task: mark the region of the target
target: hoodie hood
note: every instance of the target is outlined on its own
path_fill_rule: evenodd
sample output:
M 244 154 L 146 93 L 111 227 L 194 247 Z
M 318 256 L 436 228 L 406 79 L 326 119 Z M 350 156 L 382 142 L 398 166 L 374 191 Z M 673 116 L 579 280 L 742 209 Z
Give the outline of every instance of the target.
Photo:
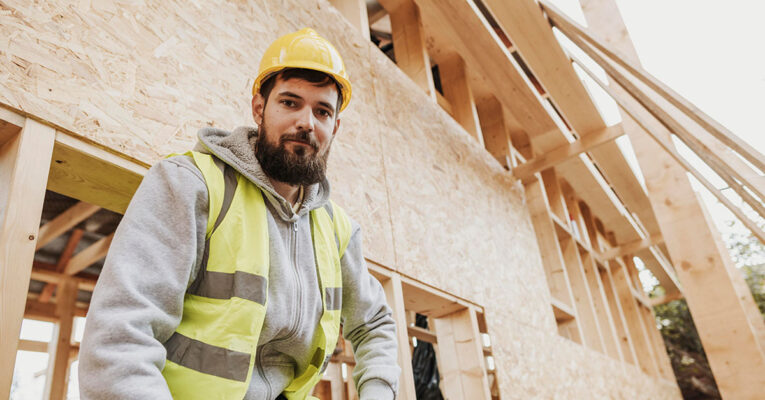
M 306 213 L 314 209 L 324 206 L 329 201 L 330 185 L 326 178 L 321 182 L 305 187 L 303 201 L 297 213 L 293 212 L 289 202 L 276 192 L 255 156 L 254 148 L 257 138 L 258 132 L 256 128 L 243 126 L 235 129 L 231 132 L 211 127 L 202 128 L 198 133 L 198 142 L 194 150 L 213 155 L 220 159 L 262 189 L 266 198 L 282 219 L 293 222 Z

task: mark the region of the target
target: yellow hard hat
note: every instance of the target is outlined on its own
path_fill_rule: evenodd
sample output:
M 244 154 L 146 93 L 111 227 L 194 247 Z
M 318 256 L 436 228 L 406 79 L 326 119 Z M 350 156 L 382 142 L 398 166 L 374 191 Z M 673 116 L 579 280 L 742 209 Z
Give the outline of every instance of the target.
M 275 40 L 266 50 L 261 60 L 258 75 L 254 82 L 252 91 L 253 95 L 257 94 L 262 83 L 272 75 L 287 68 L 299 68 L 319 71 L 327 74 L 334 78 L 340 86 L 342 102 L 340 107 L 340 111 L 346 108 L 350 100 L 351 94 L 351 85 L 342 58 L 334 46 L 312 29 L 306 28 L 283 36 Z

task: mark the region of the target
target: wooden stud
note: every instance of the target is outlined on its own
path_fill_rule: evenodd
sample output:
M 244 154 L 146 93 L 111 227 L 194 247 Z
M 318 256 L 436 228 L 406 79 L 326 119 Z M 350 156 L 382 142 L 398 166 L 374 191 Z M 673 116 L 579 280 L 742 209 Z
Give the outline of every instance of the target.
M 369 41 L 370 39 L 369 19 L 367 13 L 366 1 L 362 0 L 330 0 L 330 2 L 357 30 L 365 40 Z
M 62 280 L 67 278 L 69 276 L 62 273 L 55 272 L 55 265 L 50 268 L 42 268 L 43 263 L 35 262 L 31 274 L 31 279 L 48 283 L 57 283 Z M 96 283 L 97 276 L 89 275 L 91 276 L 83 276 L 82 274 L 75 278 L 78 283 L 80 291 L 81 290 L 93 292 Z
M 632 293 L 629 276 L 624 265 L 617 262 L 611 262 L 611 273 L 612 283 L 623 312 L 626 323 L 630 333 L 639 365 L 644 372 L 650 375 L 657 375 L 656 364 L 653 355 L 653 348 L 648 341 L 642 319 L 639 313 L 638 304 Z
M 113 232 L 94 243 L 71 258 L 64 270 L 64 274 L 69 275 L 75 275 L 106 256 L 110 245 L 114 236 Z
M 465 62 L 460 56 L 455 55 L 439 63 L 439 67 L 441 82 L 446 100 L 450 103 L 454 119 L 476 140 L 483 146 L 484 140 L 472 91 L 469 85 Z
M 604 343 L 601 328 L 595 314 L 595 310 L 593 302 L 593 297 L 587 281 L 583 267 L 579 258 L 578 245 L 572 237 L 565 235 L 561 235 L 562 231 L 558 231 L 559 235 L 558 239 L 565 263 L 567 272 L 570 280 L 577 317 L 583 333 L 583 342 L 586 346 L 599 352 L 604 353 Z
M 71 234 L 65 247 L 60 256 L 56 265 L 56 272 L 62 273 L 72 256 L 84 233 L 84 230 L 80 229 L 74 229 Z M 39 301 L 44 303 L 48 302 L 51 298 L 56 286 L 56 284 L 47 283 L 43 289 L 40 296 Z
M 22 130 L 0 147 L 0 372 L 0 397 L 9 396 L 21 325 L 31 272 L 49 168 L 55 137 L 53 129 L 32 120 L 27 119 Z
M 46 380 L 45 393 L 44 398 L 52 400 L 62 400 L 66 398 L 69 373 L 68 372 L 70 363 L 71 341 L 74 314 L 77 291 L 77 282 L 71 279 L 67 279 L 60 284 L 60 288 L 57 295 L 56 313 L 58 320 L 54 334 L 54 339 L 49 347 L 49 366 Z
M 579 252 L 586 279 L 592 295 L 595 315 L 600 326 L 607 355 L 616 360 L 623 361 L 623 357 L 621 349 L 618 343 L 618 335 L 614 321 L 612 311 L 609 306 L 599 272 L 595 260 L 590 252 L 580 247 Z
M 380 4 L 387 10 L 390 15 L 394 52 L 397 66 L 419 86 L 435 101 L 436 94 L 430 61 L 425 45 L 425 36 L 420 18 L 419 8 L 410 0 L 379 0 Z
M 671 363 L 662 337 L 657 327 L 655 315 L 653 313 L 651 307 L 639 306 L 640 313 L 644 323 L 648 338 L 653 348 L 660 376 L 669 380 L 675 381 L 675 377 Z
M 609 306 L 613 313 L 615 326 L 618 335 L 621 352 L 624 361 L 637 366 L 637 357 L 633 341 L 620 300 L 616 289 L 613 284 L 613 279 L 610 268 L 607 267 L 603 269 L 599 269 L 599 272 Z
M 39 236 L 37 244 L 37 249 L 41 248 L 69 230 L 98 211 L 100 207 L 84 202 L 79 202 L 74 205 L 41 227 L 39 231 Z
M 494 96 L 477 99 L 476 103 L 476 107 L 483 136 L 484 145 L 488 152 L 505 167 L 509 169 L 510 167 L 507 162 L 511 155 L 510 148 L 511 148 L 509 132 L 505 122 L 503 107 Z
M 491 396 L 484 364 L 483 351 L 475 311 L 470 307 L 433 320 L 438 340 L 438 362 L 445 398 L 476 399 L 490 399 Z
M 617 124 L 584 135 L 579 139 L 572 143 L 564 145 L 540 155 L 513 169 L 513 175 L 524 182 L 532 179 L 533 175 L 541 171 L 559 164 L 578 155 L 610 142 L 624 135 L 625 133 L 621 124 Z
M 410 337 L 418 338 L 417 340 L 433 344 L 437 344 L 437 336 L 432 332 L 426 329 L 415 326 L 407 326 L 407 332 Z
M 398 274 L 393 274 L 390 278 L 381 282 L 386 295 L 387 300 L 392 310 L 393 317 L 396 323 L 398 347 L 398 362 L 402 372 L 399 386 L 399 397 L 403 400 L 416 400 L 415 387 L 413 378 L 411 354 L 407 345 L 403 345 L 409 341 L 407 333 L 406 310 L 404 306 L 404 299 L 401 279 Z

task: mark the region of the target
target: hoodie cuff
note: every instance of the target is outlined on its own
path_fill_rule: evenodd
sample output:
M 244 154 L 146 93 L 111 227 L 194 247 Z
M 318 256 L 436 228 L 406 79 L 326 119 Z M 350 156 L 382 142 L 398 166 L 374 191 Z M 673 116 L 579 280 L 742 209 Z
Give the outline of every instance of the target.
M 395 396 L 394 391 L 388 383 L 380 379 L 370 379 L 363 383 L 359 390 L 359 396 L 360 400 L 394 400 Z

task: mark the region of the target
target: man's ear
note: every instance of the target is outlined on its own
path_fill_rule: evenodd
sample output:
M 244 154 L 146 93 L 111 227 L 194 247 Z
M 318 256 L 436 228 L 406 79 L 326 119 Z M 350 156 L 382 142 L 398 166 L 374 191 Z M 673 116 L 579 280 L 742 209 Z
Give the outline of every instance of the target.
M 339 117 L 335 119 L 335 124 L 332 135 L 335 136 L 335 135 L 338 131 L 340 126 L 340 123 L 341 121 Z
M 259 127 L 262 123 L 263 119 L 263 115 L 265 103 L 263 96 L 259 93 L 258 93 L 252 97 L 252 115 L 255 122 Z

